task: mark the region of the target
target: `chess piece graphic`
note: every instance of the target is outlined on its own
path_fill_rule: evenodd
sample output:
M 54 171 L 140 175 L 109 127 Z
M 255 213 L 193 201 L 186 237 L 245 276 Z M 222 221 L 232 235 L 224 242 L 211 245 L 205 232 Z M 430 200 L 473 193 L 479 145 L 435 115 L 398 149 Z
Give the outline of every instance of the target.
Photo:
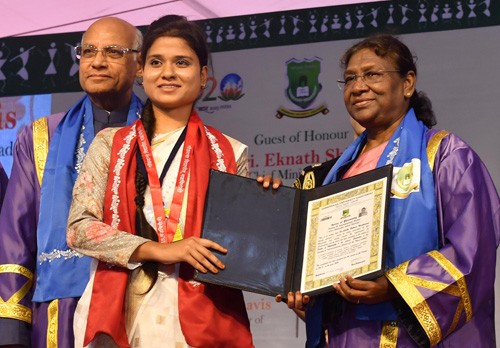
M 14 57 L 10 60 L 11 62 L 16 59 L 18 58 L 20 59 L 22 63 L 22 67 L 18 70 L 17 75 L 19 75 L 22 79 L 26 81 L 29 79 L 29 75 L 26 66 L 28 62 L 29 58 L 30 51 L 36 47 L 34 46 L 26 50 L 22 47 L 19 50 L 20 54 Z
M 231 41 L 235 39 L 236 35 L 235 35 L 233 26 L 231 25 L 229 25 L 227 30 L 226 37 L 225 37 L 227 41 Z
M 255 19 L 251 19 L 250 22 L 249 26 L 251 31 L 250 35 L 250 39 L 258 38 L 255 31 L 257 27 L 257 25 Z
M 467 3 L 467 5 L 470 11 L 468 17 L 469 18 L 476 18 L 477 16 L 475 12 L 475 7 L 477 6 L 475 2 L 475 0 L 469 0 Z
M 72 61 L 72 64 L 69 71 L 69 76 L 71 77 L 75 75 L 78 72 L 79 68 L 76 57 L 76 53 L 73 45 L 66 43 L 64 44 L 69 47 L 69 50 Z M 76 46 L 80 44 L 81 43 L 77 43 Z
M 427 22 L 427 19 L 425 15 L 428 9 L 428 5 L 427 3 L 423 1 L 419 1 L 419 6 L 418 4 L 419 9 L 418 10 L 420 14 L 419 20 L 418 21 L 419 23 L 423 23 Z
M 378 15 L 379 8 L 371 8 L 371 10 L 369 14 L 371 15 L 372 19 L 370 23 L 374 28 L 378 27 L 377 17 Z
M 315 27 L 317 21 L 317 17 L 315 13 L 310 13 L 309 18 L 309 22 L 311 27 L 310 28 L 309 33 L 316 33 L 317 31 L 316 25 Z
M 364 15 L 363 11 L 361 9 L 357 9 L 356 12 L 356 18 L 358 22 L 356 26 L 356 29 L 360 29 L 364 28 L 364 25 L 362 21 L 365 16 Z
M 407 12 L 409 12 L 413 11 L 409 8 L 408 4 L 404 4 L 402 5 L 398 5 L 400 6 L 402 15 L 401 24 L 403 25 L 410 19 L 407 16 Z
M 483 10 L 483 13 L 488 17 L 490 17 L 491 14 L 489 9 L 490 5 L 490 0 L 485 0 L 479 5 L 485 5 L 485 10 Z
M 335 13 L 333 16 L 333 18 L 331 28 L 334 30 L 339 30 L 341 27 L 340 19 L 339 15 Z
M 3 92 L 7 82 L 6 83 L 7 78 L 2 71 L 3 64 L 4 65 L 7 61 L 9 54 L 10 56 L 10 51 L 7 46 L 3 42 L 2 44 L 2 48 L 0 51 L 0 92 Z
M 268 38 L 270 38 L 270 33 L 269 29 L 270 27 L 271 19 L 264 19 L 263 23 L 261 24 L 265 29 L 263 33 L 263 35 L 267 37 Z
M 208 43 L 212 43 L 212 39 L 211 36 L 212 32 L 212 28 L 210 24 L 207 24 L 205 27 L 206 41 Z
M 328 30 L 329 15 L 327 14 L 323 16 L 322 22 L 320 28 L 320 32 L 323 33 L 327 32 Z
M 443 8 L 442 19 L 445 20 L 449 20 L 451 19 L 453 14 L 452 14 L 450 6 L 448 3 L 445 3 Z
M 464 14 L 463 6 L 461 1 L 457 1 L 457 12 L 455 16 L 455 18 L 460 19 L 462 19 Z
M 432 23 L 436 23 L 439 19 L 438 14 L 440 10 L 439 5 L 437 4 L 435 4 L 433 8 L 433 10 L 431 16 L 431 21 Z
M 57 74 L 57 71 L 54 63 L 54 59 L 55 55 L 57 52 L 57 50 L 55 42 L 52 42 L 48 51 L 50 59 L 50 62 L 45 72 L 45 75 L 53 75 Z
M 292 18 L 293 26 L 294 26 L 292 34 L 295 35 L 300 31 L 299 27 L 298 26 L 299 22 L 304 22 L 299 18 L 298 14 L 297 16 L 291 16 Z
M 394 8 L 393 4 L 391 4 L 393 3 L 389 4 L 388 10 L 389 14 L 387 22 L 387 24 L 393 24 L 394 22 L 393 16 Z
M 243 40 L 246 38 L 246 33 L 245 26 L 243 22 L 240 22 L 239 27 L 239 32 L 240 32 L 238 36 L 238 39 L 242 41 Z
M 280 25 L 279 35 L 283 35 L 286 34 L 285 24 L 286 22 L 286 18 L 283 14 L 280 19 L 280 23 L 281 27 Z
M 352 27 L 352 22 L 351 15 L 349 11 L 346 11 L 345 16 L 346 24 L 345 22 L 344 28 L 348 30 Z
M 221 25 L 218 30 L 216 37 L 216 43 L 218 44 L 222 42 L 223 41 L 223 37 L 222 36 L 224 32 L 224 27 Z
M 0 51 L 0 81 L 2 81 L 6 80 L 6 77 L 2 71 L 2 68 L 3 66 L 6 62 L 8 58 L 9 52 L 7 47 L 4 42 L 3 44 L 2 42 L 2 48 Z M 5 58 L 4 56 L 5 54 Z

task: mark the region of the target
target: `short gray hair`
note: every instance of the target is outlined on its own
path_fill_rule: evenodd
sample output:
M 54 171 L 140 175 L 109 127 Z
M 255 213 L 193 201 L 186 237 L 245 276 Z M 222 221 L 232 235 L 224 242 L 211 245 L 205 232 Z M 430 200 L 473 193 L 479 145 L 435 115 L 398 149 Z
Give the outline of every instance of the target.
M 136 29 L 136 33 L 134 42 L 133 46 L 134 46 L 133 48 L 140 51 L 143 43 L 143 35 L 141 31 L 137 28 Z
M 135 30 L 135 37 L 134 42 L 132 46 L 133 46 L 132 48 L 139 51 L 141 50 L 143 42 L 143 35 L 141 31 L 136 27 Z M 83 32 L 80 43 L 83 43 L 83 39 L 85 35 L 86 31 L 84 32 Z

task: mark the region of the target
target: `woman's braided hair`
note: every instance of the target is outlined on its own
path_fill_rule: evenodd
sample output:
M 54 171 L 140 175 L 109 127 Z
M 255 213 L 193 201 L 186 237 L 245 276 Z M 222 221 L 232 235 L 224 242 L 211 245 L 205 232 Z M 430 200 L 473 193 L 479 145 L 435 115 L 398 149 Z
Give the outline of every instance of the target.
M 193 50 L 196 54 L 200 62 L 201 67 L 208 65 L 209 51 L 203 31 L 196 23 L 189 21 L 184 16 L 172 15 L 166 15 L 152 22 L 145 34 L 141 51 L 141 62 L 143 69 L 146 63 L 145 59 L 150 48 L 157 39 L 161 37 L 171 37 L 182 38 Z M 143 211 L 145 202 L 144 195 L 147 185 L 147 179 L 141 171 L 137 169 L 135 178 L 136 194 L 135 202 L 136 204 L 136 231 L 137 235 L 154 241 L 158 241 L 158 237 L 155 230 L 147 221 Z M 141 120 L 144 126 L 149 142 L 151 143 L 155 129 L 155 117 L 151 100 L 148 98 L 145 103 Z M 158 276 L 158 264 L 155 262 L 145 262 L 142 267 L 145 273 L 151 281 L 148 291 L 152 288 L 156 281 Z

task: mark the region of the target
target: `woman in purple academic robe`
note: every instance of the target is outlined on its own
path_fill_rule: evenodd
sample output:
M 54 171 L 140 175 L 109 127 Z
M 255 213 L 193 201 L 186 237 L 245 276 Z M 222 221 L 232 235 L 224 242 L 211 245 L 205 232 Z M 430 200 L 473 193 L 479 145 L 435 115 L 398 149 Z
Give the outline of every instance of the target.
M 394 166 L 386 239 L 386 270 L 383 276 L 371 281 L 356 279 L 347 274 L 342 276 L 333 286 L 335 291 L 325 295 L 308 297 L 298 293 L 289 293 L 287 299 L 288 306 L 305 315 L 307 334 L 307 347 L 495 347 L 494 300 L 494 285 L 497 247 L 500 239 L 500 201 L 490 175 L 478 155 L 462 140 L 455 135 L 430 129 L 436 122 L 430 101 L 423 93 L 416 90 L 417 70 L 414 58 L 407 46 L 395 37 L 388 35 L 378 35 L 358 42 L 346 51 L 342 60 L 344 74 L 339 83 L 344 93 L 344 102 L 351 117 L 367 129 L 346 150 L 337 161 L 310 169 L 301 177 L 324 185 L 390 163 Z

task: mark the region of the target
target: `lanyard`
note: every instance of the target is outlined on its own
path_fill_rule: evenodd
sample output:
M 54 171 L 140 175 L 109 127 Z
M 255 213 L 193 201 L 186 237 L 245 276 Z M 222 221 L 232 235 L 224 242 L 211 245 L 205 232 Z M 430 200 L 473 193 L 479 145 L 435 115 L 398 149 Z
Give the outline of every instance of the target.
M 139 148 L 137 159 L 138 170 L 141 170 L 146 178 L 150 188 L 155 218 L 156 230 L 158 236 L 158 240 L 162 243 L 168 243 L 172 242 L 179 221 L 186 182 L 184 179 L 189 171 L 189 166 L 191 150 L 191 146 L 184 146 L 184 154 L 177 178 L 177 182 L 170 209 L 170 215 L 168 221 L 165 219 L 164 205 L 162 194 L 161 184 L 174 158 L 186 136 L 187 130 L 186 126 L 173 148 L 164 166 L 160 177 L 158 177 L 152 154 L 152 150 L 146 135 L 143 125 L 140 121 L 136 129 Z

